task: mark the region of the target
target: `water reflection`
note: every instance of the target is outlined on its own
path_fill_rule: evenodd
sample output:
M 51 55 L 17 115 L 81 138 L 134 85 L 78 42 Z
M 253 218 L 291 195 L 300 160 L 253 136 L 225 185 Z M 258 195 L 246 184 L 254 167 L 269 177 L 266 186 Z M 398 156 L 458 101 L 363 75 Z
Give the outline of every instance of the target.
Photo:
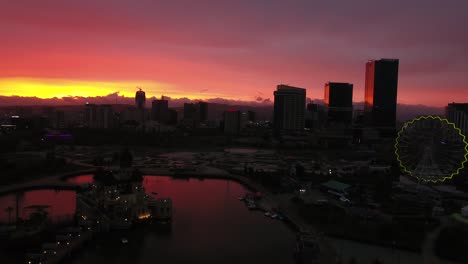
M 150 263 L 154 262 L 171 263 L 256 263 L 260 262 L 283 263 L 293 263 L 292 250 L 295 235 L 281 222 L 264 217 L 262 213 L 248 211 L 243 203 L 237 199 L 247 191 L 242 185 L 231 181 L 210 179 L 202 181 L 196 179 L 184 180 L 173 179 L 169 177 L 160 177 L 144 176 L 144 185 L 146 192 L 156 198 L 170 197 L 173 201 L 173 217 L 172 230 L 170 234 L 162 234 L 149 227 L 136 228 L 130 231 L 112 232 L 97 240 L 71 263 Z M 126 237 L 130 243 L 123 245 L 120 241 L 122 237 Z
M 69 178 L 68 177 L 67 182 L 80 185 L 83 184 L 88 184 L 93 182 L 94 180 L 93 178 L 94 176 L 90 174 L 86 174 L 88 175 L 82 175 L 74 177 Z
M 48 214 L 50 220 L 55 223 L 72 220 L 76 209 L 76 191 L 38 190 L 29 191 L 9 194 L 0 197 L 0 222 L 4 224 L 7 223 L 14 223 L 18 217 L 22 219 L 28 219 L 31 214 L 32 213 L 39 208 L 43 208 Z

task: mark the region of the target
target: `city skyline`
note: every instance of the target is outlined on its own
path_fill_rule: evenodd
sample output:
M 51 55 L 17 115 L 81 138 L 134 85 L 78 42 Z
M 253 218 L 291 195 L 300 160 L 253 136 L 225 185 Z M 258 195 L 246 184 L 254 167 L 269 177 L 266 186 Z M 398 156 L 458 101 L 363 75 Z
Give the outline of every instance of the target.
M 3 263 L 56 263 L 79 264 L 125 263 L 290 264 L 468 263 L 468 69 L 467 0 L 378 0 L 287 0 L 137 0 L 41 0 L 0 0 L 0 257 Z
M 365 64 L 367 60 L 385 58 L 399 58 L 401 63 L 400 67 L 398 104 L 420 104 L 439 107 L 453 101 L 467 101 L 464 48 L 468 41 L 462 33 L 467 3 L 440 3 L 436 1 L 377 3 L 362 1 L 351 6 L 347 3 L 309 3 L 300 1 L 290 5 L 273 2 L 254 2 L 238 1 L 234 4 L 215 2 L 193 4 L 185 3 L 190 9 L 185 16 L 182 4 L 133 3 L 123 1 L 109 5 L 85 1 L 73 4 L 54 1 L 48 1 L 50 7 L 44 8 L 41 3 L 24 6 L 18 2 L 9 1 L 0 12 L 0 35 L 6 36 L 0 55 L 4 63 L 0 64 L 0 95 L 36 96 L 42 98 L 76 96 L 104 96 L 118 92 L 127 97 L 133 97 L 136 86 L 141 86 L 149 97 L 163 94 L 176 98 L 202 99 L 221 98 L 232 100 L 261 102 L 273 99 L 272 89 L 278 82 L 307 88 L 307 97 L 321 99 L 323 84 L 329 81 L 354 83 L 353 101 L 360 102 L 364 98 Z M 427 21 L 424 14 L 434 18 Z

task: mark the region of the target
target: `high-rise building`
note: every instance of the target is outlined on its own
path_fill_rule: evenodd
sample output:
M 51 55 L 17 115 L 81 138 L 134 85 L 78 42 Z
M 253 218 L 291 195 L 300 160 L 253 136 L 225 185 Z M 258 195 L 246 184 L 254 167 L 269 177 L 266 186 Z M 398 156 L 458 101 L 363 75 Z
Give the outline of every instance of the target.
M 193 103 L 184 103 L 183 114 L 183 118 L 182 123 L 186 126 L 191 127 L 195 127 L 198 125 L 199 121 L 199 114 L 197 105 Z
M 250 111 L 250 109 L 247 113 L 248 117 L 248 121 L 251 122 L 255 122 L 256 120 L 256 113 L 254 111 Z
M 305 127 L 309 129 L 319 129 L 323 128 L 326 122 L 327 114 L 323 105 L 316 104 L 312 103 L 308 103 L 307 106 L 305 121 Z
M 163 99 L 159 100 L 153 100 L 152 105 L 151 113 L 152 117 L 152 120 L 157 121 L 160 123 L 167 123 L 169 120 L 169 114 L 168 101 Z
M 63 111 L 56 110 L 55 108 L 50 106 L 47 106 L 42 109 L 42 116 L 46 118 L 48 121 L 50 127 L 57 129 L 61 128 L 65 128 L 66 124 L 65 119 L 65 112 Z
M 461 131 L 464 135 L 468 137 L 468 103 L 456 103 L 452 102 L 454 103 L 449 103 L 447 107 L 446 108 L 446 117 L 449 121 L 454 123 L 456 127 L 461 129 Z
M 169 109 L 169 117 L 168 124 L 175 125 L 178 123 L 178 112 L 174 109 Z
M 65 113 L 64 111 L 56 111 L 53 119 L 52 122 L 53 127 L 58 129 L 67 127 L 66 126 L 66 122 Z
M 184 106 L 184 116 L 183 120 L 185 124 L 191 126 L 195 127 L 199 125 L 201 123 L 199 122 L 206 123 L 208 120 L 208 103 L 206 102 L 199 102 L 197 103 L 185 103 Z
M 208 119 L 208 103 L 206 102 L 199 102 L 198 104 L 199 116 L 200 122 L 206 122 Z
M 329 82 L 325 84 L 325 91 L 324 102 L 327 107 L 328 113 L 327 121 L 329 126 L 338 125 L 343 125 L 348 126 L 352 124 L 353 110 L 352 95 L 353 97 L 353 84 L 347 83 Z
M 140 87 L 138 92 L 137 90 L 135 97 L 136 107 L 139 109 L 145 109 L 146 97 L 145 93 Z
M 275 133 L 278 134 L 282 132 L 300 131 L 304 129 L 305 125 L 305 113 L 306 93 L 306 89 L 281 84 L 277 86 L 277 89 L 274 93 L 274 123 Z
M 92 128 L 96 128 L 97 120 L 97 105 L 93 104 L 86 103 L 84 111 L 84 118 L 83 122 L 85 127 Z
M 198 111 L 197 106 L 193 103 L 184 103 L 184 119 L 189 120 L 194 120 L 192 121 L 198 120 Z
M 224 112 L 224 133 L 230 135 L 237 135 L 240 133 L 241 123 L 241 112 L 237 110 L 229 110 Z
M 84 125 L 89 128 L 98 129 L 105 129 L 112 128 L 114 123 L 114 117 L 112 107 L 111 105 L 104 105 L 86 104 L 85 108 L 84 119 Z
M 145 109 L 146 103 L 146 96 L 144 90 L 143 92 L 141 88 L 137 88 L 140 90 L 136 92 L 135 99 L 137 111 L 137 116 L 138 114 L 137 121 L 141 124 L 145 124 L 147 114 Z
M 366 122 L 367 124 L 375 127 L 395 129 L 396 123 L 397 97 L 398 78 L 399 60 L 397 59 L 382 59 L 378 60 L 371 60 L 366 63 L 365 94 L 365 102 Z

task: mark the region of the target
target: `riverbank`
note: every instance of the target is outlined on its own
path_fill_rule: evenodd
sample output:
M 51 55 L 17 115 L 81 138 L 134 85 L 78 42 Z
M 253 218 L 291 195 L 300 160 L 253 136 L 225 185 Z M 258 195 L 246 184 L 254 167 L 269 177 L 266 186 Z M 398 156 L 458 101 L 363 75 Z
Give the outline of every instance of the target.
M 89 169 L 84 169 L 55 174 L 50 176 L 43 177 L 22 183 L 11 184 L 4 186 L 0 187 L 0 195 L 2 195 L 14 192 L 31 190 L 42 189 L 49 189 L 68 190 L 77 189 L 76 185 L 65 182 L 64 179 L 80 175 L 94 173 L 95 168 L 91 168 Z
M 264 195 L 259 206 L 262 211 L 272 211 L 273 208 L 279 208 L 286 219 L 285 223 L 292 228 L 296 232 L 307 234 L 315 238 L 320 247 L 320 255 L 319 259 L 320 263 L 336 263 L 337 255 L 333 247 L 321 233 L 316 230 L 314 226 L 308 224 L 296 214 L 295 214 L 290 205 L 274 198 L 275 197 L 270 191 L 260 184 L 251 180 L 243 176 L 232 174 L 220 169 L 211 167 L 205 167 L 204 169 L 197 171 L 193 171 L 174 174 L 174 173 L 165 174 L 178 178 L 180 177 L 191 178 L 214 179 L 225 179 L 237 182 L 244 186 L 251 191 L 256 192 L 260 192 Z M 139 170 L 145 175 L 163 175 L 169 171 L 165 169 L 149 169 L 145 168 Z
M 139 168 L 144 175 L 152 175 L 161 176 L 168 175 L 175 178 L 221 179 L 234 181 L 241 184 L 246 188 L 253 192 L 261 192 L 264 194 L 261 208 L 266 211 L 271 211 L 272 208 L 280 208 L 285 215 L 287 219 L 286 223 L 292 227 L 297 232 L 302 232 L 311 234 L 316 238 L 321 247 L 321 263 L 335 263 L 338 255 L 334 247 L 326 236 L 317 230 L 317 226 L 309 223 L 300 215 L 294 205 L 286 195 L 276 195 L 272 193 L 266 188 L 260 184 L 240 175 L 231 174 L 221 169 L 210 167 L 202 167 L 197 170 L 174 174 L 169 168 Z M 20 185 L 10 186 L 6 186 L 0 189 L 0 194 L 6 190 L 10 192 L 24 188 L 30 188 L 36 184 L 44 186 L 44 180 L 54 183 L 62 183 L 68 178 L 84 174 L 92 174 L 96 168 L 91 168 L 86 170 L 81 170 L 52 176 Z M 383 246 L 389 249 L 401 248 L 388 244 L 382 244 L 375 241 L 366 241 L 346 236 L 336 236 L 350 241 L 363 242 L 371 246 Z M 418 253 L 421 251 L 415 250 L 410 250 L 409 252 Z
M 392 243 L 385 243 L 384 241 L 368 239 L 355 235 L 344 235 L 338 232 L 319 232 L 316 225 L 309 223 L 300 213 L 288 197 L 279 195 L 274 195 L 262 185 L 243 176 L 232 174 L 220 169 L 214 168 L 210 168 L 204 170 L 181 173 L 172 176 L 184 178 L 219 179 L 226 179 L 238 182 L 253 192 L 261 191 L 264 195 L 263 201 L 260 205 L 260 210 L 269 211 L 273 208 L 281 208 L 281 210 L 286 216 L 286 223 L 297 232 L 302 232 L 311 234 L 317 238 L 317 241 L 320 245 L 324 255 L 327 255 L 321 263 L 335 263 L 339 255 L 334 246 L 330 242 L 328 238 L 345 240 L 371 246 L 378 247 L 394 251 L 397 250 L 414 254 L 421 255 L 421 249 Z M 144 174 L 153 175 L 171 175 L 170 170 L 160 169 L 143 169 Z M 450 260 L 442 259 L 443 263 L 449 263 Z

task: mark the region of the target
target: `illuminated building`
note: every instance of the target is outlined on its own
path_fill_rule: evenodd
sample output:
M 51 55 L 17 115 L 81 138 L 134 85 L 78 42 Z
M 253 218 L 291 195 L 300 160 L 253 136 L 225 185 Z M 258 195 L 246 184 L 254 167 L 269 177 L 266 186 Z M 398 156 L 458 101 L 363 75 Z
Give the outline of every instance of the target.
M 327 121 L 329 126 L 338 125 L 350 126 L 352 122 L 353 108 L 352 100 L 353 92 L 353 84 L 347 83 L 329 82 L 325 84 L 325 91 L 324 102 L 327 107 L 328 113 Z
M 365 102 L 366 120 L 367 124 L 375 127 L 395 129 L 396 121 L 397 95 L 399 61 L 399 59 L 381 59 L 379 60 L 371 60 L 366 63 L 365 94 Z
M 306 93 L 306 89 L 294 87 L 286 85 L 277 85 L 277 89 L 274 93 L 274 123 L 275 133 L 278 134 L 282 132 L 300 131 L 304 129 L 305 125 L 305 113 Z

